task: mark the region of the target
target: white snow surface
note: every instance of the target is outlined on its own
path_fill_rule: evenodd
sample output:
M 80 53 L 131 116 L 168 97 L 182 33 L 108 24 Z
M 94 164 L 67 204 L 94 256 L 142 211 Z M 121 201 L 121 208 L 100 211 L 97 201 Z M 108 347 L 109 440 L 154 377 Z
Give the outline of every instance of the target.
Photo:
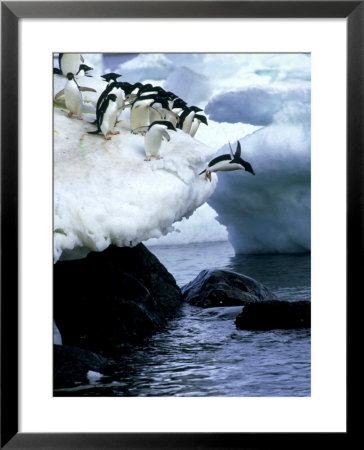
M 173 230 L 173 223 L 191 215 L 199 206 L 205 203 L 216 187 L 217 177 L 213 177 L 211 184 L 198 175 L 216 151 L 192 138 L 180 130 L 176 132 L 170 131 L 171 142 L 163 141 L 160 153 L 163 159 L 145 162 L 144 137 L 131 134 L 126 122 L 119 123 L 116 128 L 120 133 L 107 142 L 101 135 L 95 136 L 86 133 L 96 128 L 89 124 L 95 117 L 91 112 L 104 83 L 93 78 L 84 77 L 78 84 L 98 89 L 98 93 L 83 92 L 86 108 L 82 121 L 75 118 L 68 118 L 66 109 L 56 107 L 54 111 L 54 260 L 82 258 L 90 251 L 102 251 L 112 244 L 119 246 L 134 246 L 147 239 L 159 237 Z M 63 77 L 55 76 L 54 91 L 58 93 L 65 81 Z

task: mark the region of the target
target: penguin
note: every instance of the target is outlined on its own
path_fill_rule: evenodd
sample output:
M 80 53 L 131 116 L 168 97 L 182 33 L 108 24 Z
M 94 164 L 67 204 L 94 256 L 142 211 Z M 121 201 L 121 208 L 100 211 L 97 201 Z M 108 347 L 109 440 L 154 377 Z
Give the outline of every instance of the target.
M 255 174 L 251 165 L 249 162 L 245 161 L 241 158 L 241 146 L 238 140 L 237 147 L 236 151 L 234 155 L 230 143 L 230 154 L 225 154 L 217 157 L 213 159 L 208 163 L 208 167 L 198 175 L 205 173 L 205 180 L 209 179 L 211 183 L 211 172 L 223 171 L 244 170 L 254 175 Z
M 150 106 L 154 103 L 158 101 L 158 97 L 152 95 L 148 96 L 138 97 L 133 103 L 131 107 L 130 116 L 130 127 L 133 134 L 144 133 L 143 128 L 150 126 L 149 110 Z
M 160 120 L 168 120 L 167 118 L 167 114 L 174 114 L 169 109 L 169 105 L 168 101 L 165 97 L 157 96 L 155 102 L 150 106 L 149 113 L 149 119 L 150 123 Z M 143 96 L 139 97 L 143 99 Z
M 169 143 L 170 137 L 166 130 L 170 130 L 177 131 L 171 123 L 167 121 L 155 121 L 149 126 L 144 139 L 145 150 L 146 156 L 145 161 L 150 161 L 153 156 L 157 159 L 163 159 L 159 154 L 159 152 L 163 138 L 165 138 Z
M 179 122 L 177 126 L 181 129 L 186 133 L 190 133 L 191 128 L 193 119 L 196 113 L 202 111 L 202 109 L 195 106 L 191 106 L 191 107 L 186 106 L 180 116 L 180 118 Z
M 98 118 L 98 129 L 95 131 L 87 132 L 90 134 L 98 134 L 101 132 L 104 136 L 104 140 L 111 140 L 111 137 L 107 135 L 111 134 L 114 135 L 119 134 L 119 131 L 112 131 L 112 129 L 116 123 L 118 110 L 117 105 L 117 98 L 115 94 L 109 94 L 105 101 L 101 104 L 100 112 Z
M 207 120 L 205 116 L 200 114 L 195 114 L 194 118 L 193 119 L 191 127 L 190 132 L 191 137 L 194 137 L 201 123 L 203 123 L 206 125 L 208 125 Z
M 79 69 L 76 75 L 79 77 L 81 76 L 85 76 L 92 77 L 87 72 L 94 69 L 92 67 L 88 66 L 85 64 L 81 64 L 79 67 Z
M 83 103 L 81 91 L 85 91 L 96 92 L 96 89 L 80 86 L 82 87 L 78 86 L 73 73 L 69 72 L 67 75 L 67 79 L 66 83 L 65 88 L 56 94 L 55 99 L 59 98 L 63 94 L 65 98 L 65 102 L 66 106 L 69 110 L 68 116 L 72 117 L 73 114 L 78 115 L 78 119 L 82 121 L 82 107 Z
M 101 76 L 106 82 L 110 84 L 111 82 L 115 82 L 118 78 L 122 76 L 122 75 L 115 73 L 109 73 L 107 74 L 101 75 Z
M 75 75 L 79 70 L 80 64 L 80 60 L 83 64 L 84 60 L 82 56 L 80 55 L 82 54 L 75 53 L 59 53 L 59 67 L 61 71 L 64 76 L 67 76 L 68 73 L 71 73 Z

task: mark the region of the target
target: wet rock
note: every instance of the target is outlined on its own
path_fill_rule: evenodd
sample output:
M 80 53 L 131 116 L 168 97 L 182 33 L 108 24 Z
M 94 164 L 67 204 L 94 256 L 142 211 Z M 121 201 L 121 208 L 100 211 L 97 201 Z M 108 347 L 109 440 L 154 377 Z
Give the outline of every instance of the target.
M 204 270 L 192 281 L 182 288 L 184 299 L 193 305 L 205 308 L 221 306 L 234 306 L 245 305 L 252 302 L 264 301 L 271 299 L 276 299 L 276 296 L 265 286 L 251 278 L 231 271 L 223 270 Z
M 104 374 L 108 374 L 113 370 L 115 366 L 114 362 L 90 351 L 76 347 L 61 345 L 54 345 L 54 389 L 73 387 L 82 384 L 89 384 L 89 378 L 88 374 L 90 371 Z
M 279 329 L 304 328 L 311 328 L 311 303 L 308 301 L 302 301 L 292 302 L 275 300 L 277 301 L 269 301 L 249 304 L 244 307 L 242 313 L 237 316 L 235 323 L 238 328 L 251 330 L 254 329 L 260 330 Z
M 112 246 L 102 252 L 92 252 L 85 259 L 57 262 L 54 267 L 54 317 L 62 337 L 63 344 L 76 346 L 105 354 L 111 353 L 122 348 L 125 343 L 139 341 L 166 325 L 167 321 L 175 314 L 182 302 L 182 295 L 173 277 L 150 251 L 144 245 L 140 244 L 133 248 L 120 248 Z

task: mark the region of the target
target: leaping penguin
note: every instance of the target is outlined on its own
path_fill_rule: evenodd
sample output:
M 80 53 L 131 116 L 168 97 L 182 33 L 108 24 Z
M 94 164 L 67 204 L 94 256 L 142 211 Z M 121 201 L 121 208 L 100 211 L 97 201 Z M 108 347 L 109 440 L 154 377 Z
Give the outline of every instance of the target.
M 165 138 L 169 143 L 170 137 L 167 131 L 168 129 L 176 131 L 175 127 L 168 121 L 154 121 L 148 128 L 144 138 L 145 150 L 146 156 L 145 161 L 150 161 L 153 156 L 157 159 L 163 159 L 159 154 L 159 152 L 163 138 Z
M 66 106 L 69 111 L 68 116 L 72 117 L 73 114 L 78 115 L 78 119 L 82 121 L 82 109 L 83 101 L 81 91 L 85 91 L 96 92 L 96 89 L 80 86 L 78 86 L 73 73 L 69 72 L 67 75 L 67 79 L 66 83 L 65 88 L 56 94 L 55 99 L 59 98 L 63 94 L 65 98 L 65 102 Z
M 208 163 L 208 167 L 198 175 L 205 173 L 205 179 L 209 179 L 211 183 L 211 172 L 223 171 L 244 170 L 254 175 L 255 174 L 251 165 L 249 162 L 245 161 L 241 158 L 241 146 L 239 140 L 235 154 L 233 152 L 229 142 L 230 150 L 230 154 L 221 155 L 213 159 Z
M 109 94 L 107 98 L 103 102 L 101 106 L 97 121 L 98 129 L 95 131 L 87 132 L 90 134 L 98 134 L 101 132 L 104 136 L 104 140 L 110 140 L 111 137 L 107 135 L 111 134 L 114 135 L 119 134 L 119 131 L 112 131 L 112 130 L 116 123 L 118 110 L 117 103 L 117 98 L 115 94 Z

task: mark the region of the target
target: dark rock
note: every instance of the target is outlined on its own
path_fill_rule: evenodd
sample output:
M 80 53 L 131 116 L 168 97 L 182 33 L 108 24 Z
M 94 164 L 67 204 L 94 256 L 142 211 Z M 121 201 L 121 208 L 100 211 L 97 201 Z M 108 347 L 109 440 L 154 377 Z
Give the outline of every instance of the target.
M 72 346 L 54 345 L 54 388 L 56 389 L 70 387 L 74 387 L 80 384 L 88 384 L 89 380 L 86 374 L 90 371 L 98 372 L 104 375 L 109 373 L 115 367 L 114 363 L 101 356 L 87 350 Z
M 251 278 L 231 271 L 223 270 L 204 270 L 192 281 L 182 288 L 184 299 L 193 305 L 204 307 L 204 308 L 222 306 L 237 306 L 247 304 L 251 302 L 262 301 L 270 299 L 276 299 L 276 297 L 270 290 L 260 283 Z
M 311 303 L 308 301 L 302 301 L 292 302 L 275 300 L 277 301 L 269 301 L 249 304 L 244 307 L 242 313 L 238 315 L 235 322 L 237 327 L 241 329 L 246 329 L 250 330 L 255 329 L 263 330 L 276 329 L 309 328 L 311 327 Z
M 54 267 L 54 318 L 62 336 L 63 344 L 73 345 L 106 354 L 122 348 L 125 343 L 139 341 L 164 326 L 175 313 L 182 302 L 181 292 L 173 277 L 152 253 L 144 245 L 140 244 L 133 248 L 120 248 L 112 246 L 102 252 L 94 252 L 80 260 L 57 262 Z

